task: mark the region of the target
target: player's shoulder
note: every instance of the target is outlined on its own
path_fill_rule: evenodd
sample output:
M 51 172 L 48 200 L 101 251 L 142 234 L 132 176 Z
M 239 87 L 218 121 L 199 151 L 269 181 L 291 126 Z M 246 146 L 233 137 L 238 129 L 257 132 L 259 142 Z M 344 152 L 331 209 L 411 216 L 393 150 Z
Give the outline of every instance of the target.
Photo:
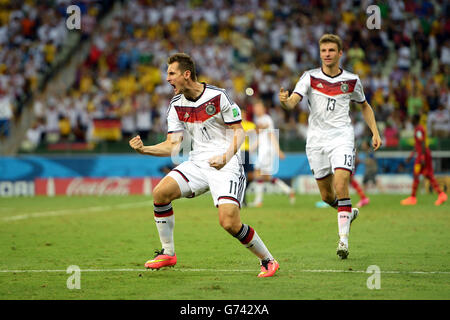
M 303 72 L 300 77 L 300 79 L 303 79 L 304 77 L 313 76 L 317 76 L 317 74 L 319 74 L 321 69 L 319 68 L 313 68 L 315 69 L 311 69 L 303 71 Z
M 229 94 L 228 94 L 226 89 L 209 84 L 205 83 L 205 86 L 206 90 L 211 91 L 212 93 L 216 92 L 216 93 L 224 95 L 226 97 L 230 104 L 234 104 L 234 103 Z
M 319 67 L 317 68 L 315 68 L 307 70 L 303 73 L 305 73 L 309 75 L 316 75 L 321 73 L 321 68 Z
M 220 93 L 227 94 L 227 93 L 226 89 L 212 85 L 208 84 L 205 84 L 205 86 L 206 90 Z
M 342 68 L 342 72 L 340 76 L 344 78 L 355 79 L 359 79 L 359 75 L 355 73 L 353 73 L 347 70 L 343 69 Z
M 174 96 L 170 101 L 169 105 L 171 105 L 176 102 L 180 100 L 182 98 L 182 94 L 178 94 Z

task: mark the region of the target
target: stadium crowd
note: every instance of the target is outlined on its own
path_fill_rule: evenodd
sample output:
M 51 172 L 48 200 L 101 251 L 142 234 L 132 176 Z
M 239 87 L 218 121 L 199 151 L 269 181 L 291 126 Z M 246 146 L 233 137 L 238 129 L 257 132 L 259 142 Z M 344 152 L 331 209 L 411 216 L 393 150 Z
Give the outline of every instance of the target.
M 379 5 L 381 13 L 381 29 L 369 30 L 366 26 L 367 15 L 365 10 L 373 1 L 344 0 L 278 1 L 271 0 L 171 1 L 124 1 L 124 7 L 114 16 L 105 32 L 95 34 L 89 55 L 78 71 L 74 84 L 67 92 L 48 97 L 36 96 L 33 108 L 37 119 L 27 135 L 32 147 L 38 145 L 44 137 L 49 141 L 95 141 L 94 119 L 119 119 L 123 140 L 138 132 L 144 139 L 151 133 L 165 133 L 165 112 L 173 92 L 165 80 L 167 56 L 176 52 L 188 52 L 196 61 L 200 80 L 227 89 L 235 101 L 251 115 L 252 95 L 264 98 L 277 127 L 285 137 L 305 138 L 308 112 L 307 102 L 303 102 L 291 113 L 284 112 L 278 101 L 278 88 L 283 87 L 291 91 L 303 71 L 320 66 L 317 41 L 323 33 L 337 33 L 344 41 L 344 68 L 360 75 L 367 99 L 374 109 L 384 141 L 384 146 L 397 146 L 401 138 L 411 137 L 413 132 L 411 116 L 420 113 L 431 137 L 450 138 L 450 41 L 447 36 L 450 32 L 449 10 L 450 4 L 446 1 L 435 1 L 388 0 Z M 360 113 L 354 112 L 353 117 L 356 139 L 367 136 Z M 22 63 L 22 68 L 15 71 L 25 78 L 31 71 Z M 38 63 L 32 59 L 36 68 L 41 67 L 47 56 L 43 54 Z M 46 40 L 40 39 L 37 31 L 36 40 L 42 49 Z M 58 21 L 56 7 L 53 21 Z M 22 55 L 29 50 L 21 49 Z
M 67 6 L 74 4 L 80 8 L 82 26 L 81 30 L 82 36 L 86 36 L 93 30 L 100 7 L 104 4 L 104 0 L 80 0 L 76 1 L 64 0 L 48 0 L 44 1 L 30 0 L 0 0 L 0 7 L 0 136 L 9 136 L 10 122 L 20 117 L 26 100 L 35 92 L 39 90 L 39 77 L 51 72 L 57 56 L 61 52 L 70 31 L 66 28 Z

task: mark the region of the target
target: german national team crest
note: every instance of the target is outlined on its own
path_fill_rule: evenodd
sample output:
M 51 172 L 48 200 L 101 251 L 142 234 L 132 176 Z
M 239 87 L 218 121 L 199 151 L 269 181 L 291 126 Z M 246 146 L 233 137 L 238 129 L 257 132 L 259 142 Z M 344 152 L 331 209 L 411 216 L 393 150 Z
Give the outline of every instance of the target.
M 346 83 L 342 83 L 340 87 L 341 91 L 344 93 L 348 92 L 349 88 L 349 85 Z
M 205 108 L 206 113 L 209 115 L 214 115 L 216 112 L 216 106 L 215 108 L 214 104 L 208 104 Z

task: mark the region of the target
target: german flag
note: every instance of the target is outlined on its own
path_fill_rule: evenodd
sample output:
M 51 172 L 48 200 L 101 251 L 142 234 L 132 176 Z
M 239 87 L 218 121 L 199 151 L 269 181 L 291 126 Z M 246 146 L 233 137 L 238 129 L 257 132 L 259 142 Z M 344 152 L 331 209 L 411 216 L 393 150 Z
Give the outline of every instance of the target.
M 122 139 L 121 128 L 121 123 L 120 119 L 101 118 L 99 119 L 94 119 L 94 133 L 93 131 L 94 138 L 101 140 L 116 141 Z

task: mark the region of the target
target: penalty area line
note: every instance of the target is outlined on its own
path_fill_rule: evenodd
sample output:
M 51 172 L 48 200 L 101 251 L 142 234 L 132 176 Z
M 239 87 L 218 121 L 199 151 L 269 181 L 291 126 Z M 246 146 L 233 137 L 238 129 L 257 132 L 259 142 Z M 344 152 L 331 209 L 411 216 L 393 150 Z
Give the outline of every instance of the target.
M 182 268 L 178 269 L 174 268 L 170 268 L 170 271 L 177 272 L 228 272 L 232 273 L 241 272 L 257 272 L 257 269 L 253 270 L 247 269 L 188 269 Z M 302 269 L 300 270 L 296 269 L 292 269 L 287 272 L 304 273 L 368 273 L 363 270 L 329 270 L 331 269 L 317 270 Z M 80 269 L 80 272 L 148 272 L 153 272 L 157 270 L 125 268 L 118 268 L 116 269 Z M 65 273 L 68 271 L 64 269 L 60 269 L 36 270 L 31 269 L 29 270 L 0 270 L 0 273 Z M 422 274 L 426 275 L 439 274 L 450 274 L 450 271 L 380 271 L 381 274 Z

